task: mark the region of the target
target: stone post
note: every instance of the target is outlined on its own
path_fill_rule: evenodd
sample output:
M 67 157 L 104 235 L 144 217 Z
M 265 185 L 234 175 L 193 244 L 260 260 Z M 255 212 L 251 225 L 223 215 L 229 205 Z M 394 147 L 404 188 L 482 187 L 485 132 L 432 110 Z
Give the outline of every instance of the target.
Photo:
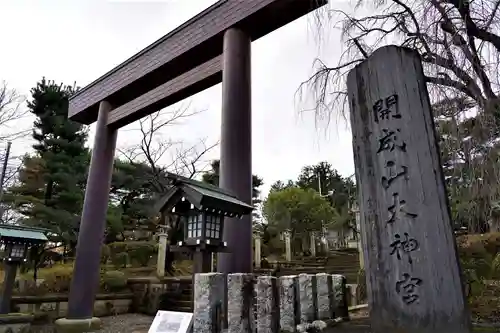
M 328 319 L 332 319 L 334 311 L 333 306 L 334 302 L 333 301 L 332 278 L 331 275 L 324 273 L 316 273 L 317 305 L 317 319 L 322 320 Z
M 290 231 L 286 231 L 284 232 L 285 240 L 285 251 L 286 261 L 289 262 L 292 260 L 291 241 L 291 233 Z
M 228 333 L 250 333 L 254 332 L 255 325 L 254 322 L 254 306 L 253 302 L 254 298 L 254 292 L 255 278 L 253 274 L 245 273 L 235 273 L 227 275 L 227 296 L 228 301 L 227 308 Z
M 316 256 L 316 233 L 313 231 L 311 231 L 310 234 L 310 248 L 311 256 L 314 257 Z
M 299 305 L 298 292 L 298 280 L 297 276 L 291 275 L 293 276 L 283 276 L 279 277 L 279 289 L 280 329 L 285 332 L 294 333 L 296 330 L 296 326 L 299 322 L 298 309 Z
M 254 233 L 254 260 L 255 268 L 260 268 L 261 266 L 261 237 L 260 233 Z
M 358 301 L 358 284 L 347 284 L 348 295 L 349 297 L 350 302 L 348 302 L 348 305 L 351 306 L 356 306 Z
M 222 304 L 225 297 L 225 278 L 223 273 L 200 273 L 195 275 L 194 282 L 194 295 L 193 300 L 194 304 L 193 311 L 193 333 L 219 333 L 222 328 L 222 312 L 225 307 Z
M 299 274 L 298 277 L 299 304 L 300 324 L 310 323 L 316 319 L 316 306 L 317 308 L 316 299 L 317 301 L 316 292 L 316 287 L 315 276 L 310 274 Z
M 279 316 L 277 288 L 276 277 L 272 276 L 258 276 L 255 287 L 256 301 L 256 305 L 257 333 L 274 333 L 278 332 L 279 326 Z
M 357 241 L 359 257 L 360 269 L 364 269 L 364 264 L 363 243 L 363 233 L 361 230 L 360 216 L 360 212 L 359 208 L 356 204 L 354 207 L 353 205 L 353 211 L 355 215 L 356 227 L 356 229 L 358 233 L 357 237 Z
M 157 265 L 157 276 L 160 277 L 164 277 L 165 275 L 165 265 L 166 255 L 168 244 L 168 234 L 166 230 L 162 229 L 158 235 L 158 244 Z
M 343 319 L 344 321 L 348 321 L 349 317 L 347 299 L 347 291 L 346 278 L 342 275 L 335 275 L 337 274 L 331 276 L 333 297 L 334 313 L 335 317 Z
M 329 232 L 327 228 L 323 228 L 322 231 L 322 241 L 326 255 L 328 256 L 330 251 L 329 244 Z

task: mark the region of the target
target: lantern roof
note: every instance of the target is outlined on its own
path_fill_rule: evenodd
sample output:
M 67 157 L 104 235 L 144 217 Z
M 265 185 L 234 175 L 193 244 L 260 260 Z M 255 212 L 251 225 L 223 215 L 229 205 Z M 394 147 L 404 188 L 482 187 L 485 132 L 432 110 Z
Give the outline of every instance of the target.
M 173 184 L 165 196 L 162 197 L 157 204 L 157 211 L 163 211 L 173 208 L 183 197 L 192 204 L 199 210 L 214 210 L 229 214 L 244 215 L 250 214 L 254 210 L 252 206 L 238 199 L 235 195 L 228 191 L 206 183 L 183 177 L 175 175 L 173 178 Z
M 48 240 L 45 234 L 48 230 L 40 228 L 19 225 L 5 224 L 0 224 L 0 240 L 11 239 L 9 240 L 18 239 L 23 239 L 27 241 L 36 242 L 47 242 Z

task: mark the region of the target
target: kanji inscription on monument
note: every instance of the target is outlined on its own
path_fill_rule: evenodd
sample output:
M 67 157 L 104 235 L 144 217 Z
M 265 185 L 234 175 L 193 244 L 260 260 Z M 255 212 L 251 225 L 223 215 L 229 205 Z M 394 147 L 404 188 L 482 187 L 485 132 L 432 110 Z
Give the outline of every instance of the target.
M 357 182 L 359 190 L 363 244 L 369 301 L 371 306 L 372 329 L 374 333 L 417 332 L 428 333 L 470 333 L 470 321 L 461 282 L 461 278 L 440 161 L 431 109 L 421 62 L 418 55 L 411 50 L 389 45 L 376 51 L 366 60 L 354 68 L 348 75 L 348 89 L 353 137 L 353 147 Z

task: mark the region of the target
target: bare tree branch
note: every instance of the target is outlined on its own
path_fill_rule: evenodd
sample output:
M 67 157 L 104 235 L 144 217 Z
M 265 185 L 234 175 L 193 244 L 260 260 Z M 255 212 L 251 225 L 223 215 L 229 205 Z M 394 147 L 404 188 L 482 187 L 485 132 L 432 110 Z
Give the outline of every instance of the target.
M 318 28 L 323 29 L 328 26 L 322 22 L 328 20 L 341 22 L 344 50 L 336 66 L 332 66 L 320 60 L 315 60 L 315 73 L 299 87 L 299 97 L 303 96 L 306 89 L 311 93 L 315 101 L 314 109 L 319 119 L 328 119 L 335 111 L 339 111 L 345 116 L 346 110 L 346 75 L 352 68 L 380 46 L 395 44 L 416 50 L 422 57 L 425 73 L 428 78 L 431 102 L 463 96 L 471 98 L 477 103 L 478 111 L 498 116 L 499 102 L 499 78 L 498 73 L 500 62 L 499 42 L 500 19 L 496 14 L 500 5 L 500 0 L 478 0 L 471 2 L 459 0 L 439 0 L 421 1 L 399 0 L 376 0 L 374 9 L 370 7 L 369 13 L 357 13 L 374 2 L 359 0 L 352 14 L 336 9 L 329 10 L 327 15 L 318 19 Z M 476 46 L 476 40 L 481 42 Z
M 319 19 L 318 28 L 323 29 L 328 26 L 325 21 L 341 21 L 344 50 L 336 66 L 316 60 L 316 71 L 309 79 L 302 83 L 299 89 L 302 94 L 306 87 L 315 99 L 315 110 L 317 119 L 327 119 L 340 111 L 344 116 L 347 109 L 346 99 L 338 98 L 346 95 L 346 74 L 357 64 L 379 47 L 394 44 L 415 50 L 421 57 L 441 139 L 440 146 L 445 161 L 443 166 L 448 177 L 448 184 L 455 210 L 454 217 L 464 221 L 476 231 L 486 221 L 496 220 L 496 225 L 500 231 L 500 168 L 497 163 L 500 152 L 500 42 L 500 0 L 436 0 L 422 1 L 400 0 L 380 0 L 374 1 L 358 0 L 356 8 L 349 13 L 335 9 L 330 10 L 326 16 Z
M 20 129 L 20 121 L 29 115 L 28 109 L 22 108 L 22 104 L 25 102 L 25 98 L 20 95 L 13 89 L 9 89 L 6 82 L 0 82 L 0 141 L 11 141 L 25 136 L 31 133 L 31 129 Z
M 200 172 L 204 171 L 209 164 L 209 160 L 204 160 L 205 155 L 218 145 L 218 142 L 211 144 L 207 144 L 207 139 L 199 139 L 194 144 L 189 144 L 182 140 L 173 140 L 168 135 L 173 127 L 182 125 L 184 121 L 204 111 L 191 110 L 190 103 L 175 109 L 169 108 L 155 113 L 139 120 L 139 130 L 141 138 L 139 143 L 120 150 L 121 156 L 134 163 L 144 162 L 151 168 L 152 174 L 151 182 L 157 193 L 164 193 L 167 189 L 169 183 L 166 180 L 166 173 L 170 172 L 182 175 L 190 178 L 194 177 Z

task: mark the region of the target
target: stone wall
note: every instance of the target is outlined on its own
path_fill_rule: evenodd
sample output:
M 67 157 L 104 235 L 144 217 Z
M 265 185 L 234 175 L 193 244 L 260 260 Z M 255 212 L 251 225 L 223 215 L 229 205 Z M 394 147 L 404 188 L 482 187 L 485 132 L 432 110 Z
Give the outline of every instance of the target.
M 166 277 L 162 278 L 150 277 L 145 278 L 129 278 L 128 284 L 133 293 L 132 312 L 140 313 L 150 315 L 155 315 L 158 310 L 184 311 L 191 312 L 192 310 L 191 292 L 192 286 L 192 277 Z
M 63 317 L 66 315 L 68 304 L 68 295 L 62 295 L 50 294 L 52 295 L 36 296 L 13 296 L 12 299 L 13 312 L 30 313 L 35 314 L 39 317 L 45 315 L 47 316 L 47 319 L 54 319 Z M 132 307 L 133 295 L 132 293 L 122 293 L 118 294 L 97 294 L 94 306 L 94 316 L 106 316 L 129 313 Z
M 194 311 L 193 333 L 219 333 L 222 328 L 227 328 L 227 333 L 264 333 L 295 332 L 311 324 L 318 325 L 323 325 L 340 320 L 348 320 L 347 296 L 346 279 L 341 275 L 332 275 L 324 273 L 316 274 L 300 274 L 296 276 L 282 276 L 278 278 L 271 276 L 258 276 L 240 273 L 226 275 L 219 273 L 204 273 L 195 275 L 194 292 Z
M 22 314 L 9 314 L 5 315 L 0 315 L 0 333 L 28 333 L 32 332 L 31 329 L 31 324 L 34 318 L 34 315 Z

